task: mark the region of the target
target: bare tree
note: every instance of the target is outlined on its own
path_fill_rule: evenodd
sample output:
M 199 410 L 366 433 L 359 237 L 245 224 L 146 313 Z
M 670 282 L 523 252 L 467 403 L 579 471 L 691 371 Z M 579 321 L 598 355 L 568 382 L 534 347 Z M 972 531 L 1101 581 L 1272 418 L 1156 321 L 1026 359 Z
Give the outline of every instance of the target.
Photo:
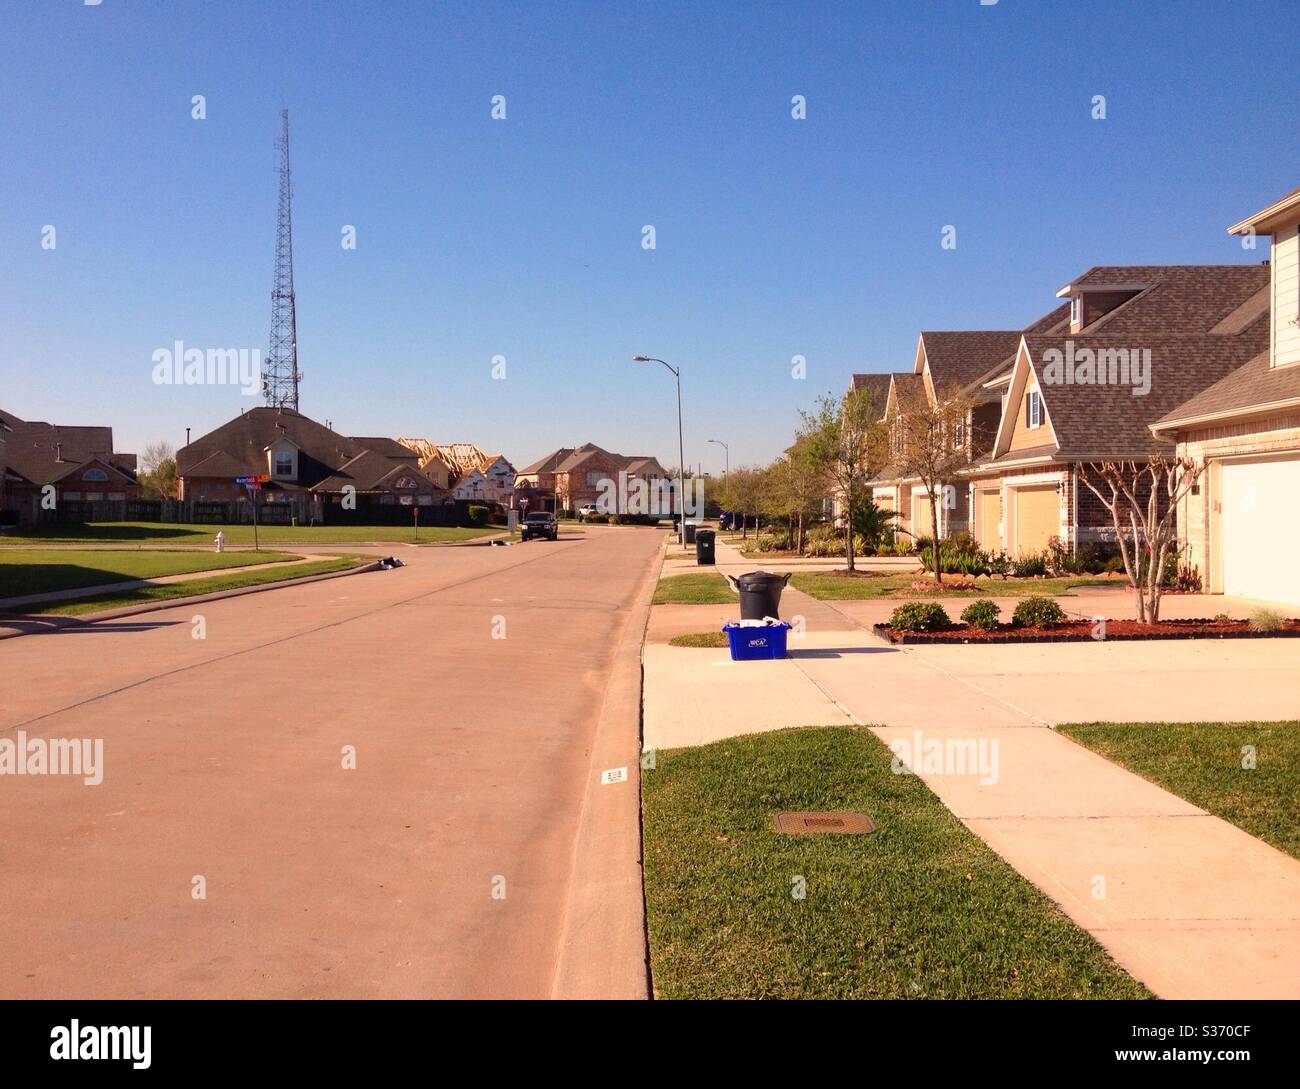
M 895 461 L 901 477 L 918 477 L 929 498 L 931 515 L 931 551 L 935 581 L 942 582 L 940 555 L 940 505 L 957 472 L 968 463 L 969 423 L 973 402 L 954 388 L 938 395 L 933 403 L 927 400 L 901 406 L 896 425 L 899 430 Z
M 161 499 L 175 499 L 179 493 L 179 485 L 174 450 L 171 444 L 163 441 L 146 444 L 140 458 L 140 471 L 137 478 L 146 496 Z
M 1129 580 L 1135 594 L 1139 623 L 1158 622 L 1165 563 L 1171 546 L 1177 550 L 1177 511 L 1180 503 L 1204 473 L 1206 466 L 1189 457 L 1173 458 L 1154 453 L 1145 464 L 1134 461 L 1112 461 L 1084 467 L 1079 477 L 1108 510 Z M 1142 562 L 1144 551 L 1147 557 L 1145 567 Z
M 803 422 L 799 433 L 806 435 L 810 444 L 808 455 L 843 504 L 846 568 L 851 574 L 855 569 L 853 517 L 859 503 L 868 495 L 867 482 L 884 464 L 887 447 L 882 419 L 883 409 L 869 388 L 861 387 L 838 398 L 828 395 L 821 397 L 813 413 L 801 413 Z

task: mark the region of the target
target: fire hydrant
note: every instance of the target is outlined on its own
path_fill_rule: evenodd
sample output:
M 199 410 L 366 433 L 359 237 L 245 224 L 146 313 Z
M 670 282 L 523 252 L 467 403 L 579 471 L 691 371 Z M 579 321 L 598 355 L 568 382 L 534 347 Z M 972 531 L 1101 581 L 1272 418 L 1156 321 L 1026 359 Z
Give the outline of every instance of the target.
M 224 549 L 225 537 L 223 531 L 219 531 L 215 538 L 216 552 L 221 553 Z

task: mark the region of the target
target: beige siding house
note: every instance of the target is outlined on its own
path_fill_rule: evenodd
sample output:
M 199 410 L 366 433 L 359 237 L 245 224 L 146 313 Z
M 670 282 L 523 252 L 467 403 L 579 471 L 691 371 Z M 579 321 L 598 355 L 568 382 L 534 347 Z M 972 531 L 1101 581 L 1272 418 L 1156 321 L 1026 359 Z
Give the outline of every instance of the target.
M 1150 427 L 1157 437 L 1176 440 L 1179 452 L 1207 465 L 1203 478 L 1179 509 L 1179 533 L 1200 560 L 1206 589 L 1300 607 L 1300 568 L 1293 562 L 1300 526 L 1300 356 L 1300 195 L 1300 188 L 1228 229 L 1233 234 L 1270 236 L 1273 256 L 1269 265 L 1267 334 L 1262 349 L 1225 376 L 1172 409 Z

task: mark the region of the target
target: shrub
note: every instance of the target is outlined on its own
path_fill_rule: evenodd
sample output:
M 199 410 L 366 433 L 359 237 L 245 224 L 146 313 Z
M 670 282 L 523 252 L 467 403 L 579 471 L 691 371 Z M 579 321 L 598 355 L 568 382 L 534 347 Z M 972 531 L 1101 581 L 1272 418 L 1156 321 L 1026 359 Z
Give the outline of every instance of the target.
M 1174 588 L 1184 592 L 1201 593 L 1203 586 L 1202 578 L 1197 567 L 1190 565 L 1179 565 Z
M 477 527 L 487 526 L 489 520 L 490 512 L 488 507 L 480 505 L 471 505 L 468 509 L 468 514 L 471 525 Z
M 756 547 L 759 552 L 788 551 L 792 546 L 789 536 L 784 534 L 763 534 L 758 539 Z
M 962 621 L 971 626 L 988 631 L 997 630 L 1000 614 L 1000 609 L 992 600 L 982 599 L 974 602 L 967 606 L 961 615 Z
M 1082 556 L 1071 552 L 1068 546 L 1057 536 L 1053 536 L 1049 540 L 1044 558 L 1046 567 L 1052 575 L 1073 574 L 1080 574 L 1083 570 L 1083 563 Z
M 987 554 L 985 558 L 986 567 L 988 574 L 998 576 L 1005 579 L 1010 574 L 1013 565 L 1011 560 L 1003 550 L 995 554 Z
M 1108 573 L 1127 573 L 1122 555 L 1118 552 L 1104 563 L 1104 571 Z
M 1011 566 L 1012 575 L 1019 578 L 1042 577 L 1047 574 L 1047 564 L 1042 554 L 1032 555 L 1027 554 L 1012 561 Z
M 953 625 L 944 608 L 936 602 L 911 602 L 898 606 L 892 613 L 889 624 L 894 630 L 921 632 L 945 630 Z
M 1213 619 L 1215 623 L 1224 623 L 1229 622 L 1230 618 L 1227 613 L 1220 612 L 1215 615 Z
M 1030 595 L 1017 604 L 1013 613 L 1013 624 L 1023 627 L 1047 627 L 1065 622 L 1066 616 L 1062 609 L 1052 598 L 1042 595 Z
M 1272 610 L 1262 608 L 1251 612 L 1248 622 L 1251 630 L 1257 632 L 1270 633 L 1280 631 L 1284 626 L 1285 618 L 1280 614 Z

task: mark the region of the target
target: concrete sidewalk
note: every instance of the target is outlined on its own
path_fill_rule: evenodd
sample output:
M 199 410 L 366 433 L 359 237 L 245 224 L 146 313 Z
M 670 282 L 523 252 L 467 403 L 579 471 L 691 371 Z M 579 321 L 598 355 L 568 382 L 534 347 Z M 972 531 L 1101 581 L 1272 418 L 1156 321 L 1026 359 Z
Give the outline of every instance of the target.
M 952 811 L 1111 952 L 1118 962 L 1163 998 L 1300 998 L 1300 862 L 1046 728 L 1062 721 L 1232 721 L 1295 718 L 1299 712 L 1300 643 L 1293 640 L 892 647 L 855 624 L 864 607 L 889 611 L 897 602 L 815 602 L 816 611 L 793 593 L 783 600 L 783 616 L 808 612 L 808 628 L 785 662 L 732 663 L 727 652 L 648 644 L 644 650 L 646 746 L 673 747 L 791 726 L 860 721 L 884 740 L 915 739 L 991 744 L 998 753 L 998 780 L 981 785 L 979 775 L 926 773 L 921 776 Z M 671 630 L 674 606 L 659 606 L 650 624 L 651 637 Z M 1192 616 L 1205 599 L 1174 607 Z

